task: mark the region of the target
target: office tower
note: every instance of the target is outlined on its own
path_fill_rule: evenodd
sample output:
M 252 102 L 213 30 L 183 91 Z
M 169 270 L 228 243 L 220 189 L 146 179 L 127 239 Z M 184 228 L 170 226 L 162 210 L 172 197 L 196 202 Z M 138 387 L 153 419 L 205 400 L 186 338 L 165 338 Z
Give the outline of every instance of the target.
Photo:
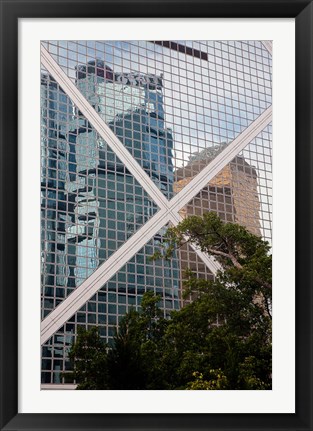
M 99 137 L 85 119 L 78 119 L 79 128 L 73 129 L 71 135 L 76 137 L 76 177 L 68 186 L 73 194 L 76 189 L 77 181 L 82 194 L 81 186 L 88 183 L 87 202 L 86 195 L 75 205 L 76 223 L 84 233 L 86 229 L 86 220 L 95 220 L 88 224 L 90 235 L 81 238 L 77 244 L 75 230 L 72 235 L 76 242 L 72 254 L 77 257 L 71 268 L 73 272 L 80 266 L 77 259 L 88 259 L 87 272 L 82 275 L 84 280 L 157 211 L 157 207 L 142 189 L 124 165 L 119 162 L 114 153 L 103 139 Z M 87 66 L 78 65 L 76 85 L 80 91 L 93 106 L 123 144 L 133 155 L 160 190 L 169 198 L 173 192 L 173 172 L 172 157 L 173 139 L 170 131 L 165 128 L 161 77 L 141 74 L 116 73 L 101 60 L 88 62 Z M 178 286 L 177 259 L 162 263 L 162 267 L 157 269 L 151 264 L 144 264 L 149 256 L 138 255 L 135 267 L 136 276 L 126 275 L 126 283 L 116 283 L 107 290 L 136 296 L 136 303 L 131 305 L 139 305 L 142 294 L 147 290 L 153 290 L 165 300 L 163 304 L 165 314 L 178 307 Z M 166 230 L 164 227 L 153 239 L 149 249 L 152 257 L 154 247 L 158 247 Z M 88 241 L 88 254 L 85 249 Z
M 243 155 L 238 155 L 227 165 L 185 206 L 179 211 L 182 218 L 195 215 L 200 216 L 210 211 L 216 212 L 223 221 L 227 222 L 238 223 L 245 227 L 252 233 L 261 237 L 260 213 L 261 209 L 258 190 L 258 181 L 257 172 L 255 168 L 247 163 Z M 178 169 L 176 173 L 177 180 L 174 185 L 174 189 L 177 193 L 185 186 L 206 166 L 214 159 L 216 152 L 214 149 L 204 150 L 191 156 L 189 162 L 183 167 Z M 213 276 L 206 272 L 203 267 L 199 269 L 199 263 L 195 252 L 186 243 L 179 251 L 180 272 L 182 277 L 181 286 L 183 292 L 183 286 L 184 274 L 187 269 L 205 278 L 210 278 Z M 222 151 L 222 147 L 217 151 Z M 185 304 L 186 300 L 181 302 Z
M 179 222 L 181 215 L 200 214 L 208 210 L 214 210 L 227 220 L 238 222 L 269 240 L 271 231 L 271 61 L 270 44 L 259 41 L 44 41 L 42 51 L 43 66 L 42 75 L 42 277 L 43 283 L 41 339 L 42 343 L 42 384 L 70 383 L 65 375 L 68 369 L 67 350 L 75 338 L 78 326 L 89 327 L 97 325 L 104 340 L 111 342 L 120 318 L 132 307 L 139 309 L 143 291 L 152 290 L 161 296 L 160 304 L 166 316 L 180 305 L 182 255 L 175 254 L 171 261 L 149 259 L 154 252 L 166 244 L 163 239 L 168 226 Z M 186 253 L 188 266 L 192 255 L 192 265 L 199 277 L 212 277 L 217 268 L 211 258 L 190 246 Z
M 41 80 L 41 253 L 42 319 L 46 316 L 49 310 L 55 308 L 65 295 L 67 283 L 66 238 L 66 227 L 73 212 L 73 206 L 68 200 L 66 191 L 68 164 L 67 156 L 70 144 L 67 138 L 68 134 L 67 126 L 72 110 L 72 105 L 67 96 L 51 76 L 42 73 Z
M 124 145 L 167 197 L 171 198 L 173 194 L 173 139 L 171 131 L 165 127 L 164 117 L 162 76 L 155 76 L 150 74 L 130 73 L 116 73 L 101 60 L 89 61 L 88 66 L 81 65 L 77 67 L 77 87 L 109 126 Z
M 62 90 L 55 85 L 53 97 L 57 102 L 50 102 L 50 108 L 43 116 L 42 161 L 55 167 L 52 175 L 57 176 L 53 190 L 54 218 L 46 210 L 47 204 L 43 202 L 43 234 L 50 234 L 49 238 L 44 237 L 42 246 L 56 249 L 48 253 L 43 251 L 43 286 L 42 305 L 43 317 L 47 316 L 51 308 L 57 305 L 60 298 L 64 298 L 83 282 L 138 229 L 156 212 L 158 208 L 91 125 L 66 98 Z M 168 198 L 173 196 L 172 133 L 165 128 L 161 77 L 137 75 L 137 79 L 129 80 L 129 74 L 116 74 L 105 66 L 103 62 L 89 62 L 87 67 L 77 65 L 77 85 L 88 101 L 94 106 L 126 148 L 131 152 L 164 195 Z M 179 307 L 179 277 L 177 256 L 170 261 L 153 262 L 149 260 L 156 251 L 161 249 L 162 238 L 166 231 L 164 226 L 143 249 L 129 263 L 122 274 L 112 280 L 102 289 L 93 303 L 88 304 L 88 310 L 82 309 L 78 312 L 76 324 L 97 325 L 103 338 L 110 344 L 119 320 L 131 307 L 138 308 L 144 291 L 152 290 L 160 296 L 160 304 L 166 317 L 174 309 Z M 77 326 L 70 323 L 65 330 L 68 335 L 64 338 L 60 333 L 44 347 L 44 354 L 50 355 L 49 350 L 64 352 L 64 345 L 69 345 Z M 54 373 L 43 371 L 43 383 L 61 383 L 60 372 L 64 371 L 62 359 L 54 360 Z M 58 116 L 62 103 L 68 106 L 62 117 L 62 128 L 53 120 Z M 52 77 L 44 76 L 42 84 L 42 91 L 54 84 Z M 104 106 L 104 100 L 116 93 L 116 97 L 109 100 L 118 107 L 115 111 L 108 101 Z M 53 134 L 53 145 L 46 143 L 46 133 Z M 43 192 L 47 194 L 52 186 L 43 182 Z M 51 362 L 47 357 L 43 362 L 46 371 Z
M 236 222 L 246 227 L 251 233 L 261 236 L 260 221 L 260 205 L 258 191 L 257 173 L 255 168 L 249 165 L 243 156 L 236 156 L 233 160 L 220 171 L 213 179 L 209 181 L 207 187 L 203 188 L 194 198 L 191 202 L 180 210 L 182 217 L 187 217 L 191 215 L 201 215 L 205 212 L 210 211 L 218 212 L 217 213 L 221 219 L 227 222 Z M 177 180 L 174 186 L 176 192 L 178 192 L 187 184 L 206 166 L 214 159 L 214 150 L 207 151 L 205 150 L 190 157 L 190 160 L 184 167 L 177 170 L 176 175 Z

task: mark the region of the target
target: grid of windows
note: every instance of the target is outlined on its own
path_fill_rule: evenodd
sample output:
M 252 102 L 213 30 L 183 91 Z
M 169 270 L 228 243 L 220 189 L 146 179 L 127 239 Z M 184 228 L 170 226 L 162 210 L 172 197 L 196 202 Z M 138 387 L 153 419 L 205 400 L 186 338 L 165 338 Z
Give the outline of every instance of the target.
M 73 104 L 51 77 L 46 72 L 41 79 L 42 98 L 41 139 L 42 171 L 41 175 L 42 211 L 41 223 L 42 227 L 42 278 L 43 292 L 42 317 L 46 317 L 63 299 L 92 274 L 95 269 L 104 261 L 156 212 L 158 208 L 135 179 L 84 117 L 75 111 Z
M 70 365 L 67 358 L 67 352 L 77 333 L 77 327 L 81 326 L 86 329 L 97 326 L 103 339 L 110 344 L 115 334 L 120 319 L 132 308 L 139 309 L 144 291 L 152 291 L 160 297 L 159 305 L 164 311 L 164 316 L 170 317 L 170 311 L 179 309 L 181 305 L 181 295 L 182 281 L 180 277 L 181 263 L 178 258 L 178 253 L 174 254 L 173 258 L 169 261 L 151 259 L 154 253 L 159 250 L 166 230 L 166 226 L 158 232 L 158 234 L 141 250 L 119 271 L 85 304 L 54 335 L 54 336 L 43 345 L 42 356 L 42 383 L 70 383 L 70 377 L 66 375 L 66 371 L 70 370 Z M 205 267 L 203 263 L 195 269 L 205 273 Z M 54 358 L 53 363 L 50 358 Z
M 81 99 L 85 98 L 170 203 L 206 166 L 213 164 L 218 154 L 227 152 L 235 138 L 256 122 L 261 114 L 271 106 L 271 55 L 261 41 L 44 41 L 43 45 L 73 83 Z M 42 199 L 41 217 L 42 235 L 42 316 L 43 320 L 81 285 L 108 260 L 114 264 L 114 253 L 158 213 L 160 209 L 148 194 L 140 181 L 116 155 L 110 145 L 78 109 L 50 71 L 41 68 L 41 175 Z M 168 219 L 161 230 L 147 238 L 146 245 L 121 266 L 117 270 L 86 303 L 81 303 L 73 316 L 60 324 L 60 328 L 42 345 L 42 383 L 67 383 L 70 379 L 64 373 L 70 369 L 67 352 L 77 333 L 77 326 L 98 326 L 102 337 L 110 344 L 120 318 L 132 307 L 139 308 L 144 291 L 151 290 L 160 295 L 160 304 L 166 316 L 193 298 L 182 298 L 184 274 L 187 267 L 203 279 L 214 277 L 207 265 L 190 245 L 184 245 L 170 261 L 149 259 L 164 243 Z M 197 193 L 190 192 L 190 201 L 179 208 L 180 217 L 214 211 L 224 220 L 237 222 L 270 241 L 271 237 L 271 126 L 268 122 L 266 127 L 243 148 Z
M 239 155 L 247 161 L 255 170 L 257 185 L 257 190 L 252 193 L 248 194 L 249 198 L 249 207 L 256 207 L 259 201 L 259 212 L 255 219 L 259 216 L 260 230 L 260 235 L 265 239 L 271 243 L 272 235 L 272 126 L 271 124 L 263 130 Z M 245 211 L 240 193 L 241 184 L 238 180 L 236 186 L 238 192 L 238 199 L 241 203 L 240 209 L 241 213 Z M 246 217 L 247 221 L 246 226 L 249 228 L 253 226 L 252 216 L 248 208 Z M 241 222 L 238 218 L 236 221 Z
M 50 53 L 108 124 L 123 111 L 123 116 L 127 105 L 131 112 L 135 106 L 140 110 L 152 110 L 158 118 L 151 126 L 157 136 L 165 132 L 162 120 L 166 115 L 166 125 L 174 140 L 173 162 L 174 171 L 185 165 L 193 154 L 210 148 L 221 150 L 237 136 L 271 104 L 271 56 L 260 41 L 208 41 L 176 42 L 185 49 L 174 48 L 166 42 L 132 41 L 46 41 L 45 45 Z M 151 158 L 156 158 L 160 172 L 169 170 L 167 164 L 160 152 L 164 146 L 158 145 L 157 138 L 155 147 L 150 149 Z M 145 94 L 139 84 L 147 81 L 152 85 L 163 88 L 163 103 L 158 92 Z M 171 157 L 171 145 L 168 144 L 168 157 Z M 144 156 L 140 161 L 144 167 L 146 161 Z M 193 51 L 199 51 L 199 55 L 193 55 Z M 190 52 L 185 47 L 191 47 Z M 90 100 L 90 93 L 94 94 Z
M 271 144 L 272 127 L 270 124 L 227 165 L 185 206 L 180 211 L 182 218 L 193 215 L 202 215 L 206 212 L 211 211 L 217 212 L 222 219 L 229 222 L 236 222 L 246 227 L 253 233 L 271 242 L 272 186 L 272 167 Z M 214 155 L 203 152 L 195 155 L 184 168 L 178 171 L 178 181 L 173 186 L 178 193 L 180 189 L 194 178 L 202 167 L 210 162 Z

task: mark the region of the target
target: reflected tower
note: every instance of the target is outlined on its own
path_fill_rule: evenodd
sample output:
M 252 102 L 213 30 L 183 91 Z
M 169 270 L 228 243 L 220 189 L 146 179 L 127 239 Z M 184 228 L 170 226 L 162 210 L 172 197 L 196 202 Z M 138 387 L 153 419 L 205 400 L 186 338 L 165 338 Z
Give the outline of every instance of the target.
M 134 188 L 134 179 L 125 166 L 120 162 L 107 144 L 96 132 L 83 116 L 78 112 L 69 132 L 69 142 L 71 146 L 72 163 L 69 167 L 70 173 L 66 187 L 69 200 L 74 203 L 74 215 L 71 226 L 67 231 L 67 243 L 70 251 L 68 264 L 69 272 L 68 286 L 73 288 L 81 283 L 156 212 L 157 208 L 146 193 L 141 190 L 137 182 Z M 116 73 L 98 59 L 85 65 L 78 65 L 76 69 L 76 84 L 78 88 L 167 198 L 171 198 L 173 194 L 173 166 L 172 159 L 173 139 L 171 131 L 165 128 L 162 86 L 162 77 L 137 73 Z M 178 307 L 178 260 L 174 257 L 171 262 L 163 262 L 161 266 L 147 265 L 148 256 L 142 253 L 133 275 L 126 274 L 126 284 L 111 283 L 109 289 L 120 293 L 133 294 L 141 296 L 145 290 L 153 290 L 163 298 L 165 314 Z M 152 239 L 151 254 L 160 246 L 165 227 Z
M 252 233 L 261 237 L 261 227 L 260 216 L 261 206 L 259 198 L 257 172 L 255 168 L 248 163 L 243 156 L 238 155 L 227 165 L 186 205 L 180 210 L 180 214 L 183 218 L 194 215 L 202 215 L 206 212 L 211 211 L 216 212 L 223 221 L 228 222 L 238 223 L 245 227 Z M 223 146 L 217 150 L 210 148 L 194 154 L 190 158 L 189 162 L 184 167 L 180 168 L 175 172 L 177 180 L 174 185 L 174 191 L 177 193 L 185 186 L 206 166 L 210 163 L 223 148 Z M 196 254 L 191 248 L 186 245 L 179 250 L 180 262 L 180 267 L 182 278 L 186 269 L 190 269 L 200 277 L 205 275 L 205 271 L 199 271 L 199 265 Z M 181 282 L 181 290 L 183 290 L 183 282 Z

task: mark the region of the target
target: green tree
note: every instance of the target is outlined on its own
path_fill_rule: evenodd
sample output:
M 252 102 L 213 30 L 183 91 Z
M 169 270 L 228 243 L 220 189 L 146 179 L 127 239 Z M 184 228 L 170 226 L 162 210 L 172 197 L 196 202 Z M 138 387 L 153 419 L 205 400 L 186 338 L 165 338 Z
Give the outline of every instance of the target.
M 69 357 L 73 365 L 73 369 L 72 376 L 76 381 L 78 385 L 77 389 L 85 390 L 102 389 L 109 389 L 108 383 L 107 354 L 107 346 L 101 339 L 99 333 L 98 328 L 94 327 L 88 331 L 81 327 L 78 327 L 78 335 L 76 341 L 72 346 L 69 352 Z
M 200 279 L 189 271 L 185 282 L 186 296 L 191 295 L 194 301 L 172 316 L 172 320 L 167 332 L 168 344 L 172 350 L 172 359 L 178 358 L 174 367 L 178 372 L 172 378 L 184 387 L 195 371 L 202 373 L 204 379 L 210 381 L 208 369 L 221 369 L 227 378 L 228 389 L 248 389 L 257 381 L 260 388 L 270 388 L 271 380 L 271 274 L 272 261 L 269 244 L 237 224 L 222 222 L 215 213 L 208 213 L 201 217 L 190 217 L 184 220 L 176 227 L 169 229 L 167 235 L 167 247 L 164 253 L 164 258 L 170 258 L 172 251 L 186 242 L 191 242 L 202 251 L 214 256 L 222 267 L 213 281 Z
M 108 363 L 110 378 L 110 386 L 115 389 L 156 389 L 162 386 L 162 374 L 159 361 L 163 351 L 162 347 L 165 330 L 168 322 L 163 318 L 163 314 L 158 305 L 160 297 L 149 291 L 143 295 L 140 313 L 132 309 L 122 320 L 114 340 L 113 346 L 108 355 Z
M 163 317 L 163 313 L 158 305 L 160 297 L 151 292 L 147 292 L 143 295 L 140 312 L 132 309 L 122 318 L 113 340 L 113 344 L 110 348 L 101 341 L 98 329 L 94 328 L 88 331 L 80 328 L 77 338 L 70 351 L 69 356 L 74 365 L 73 377 L 78 382 L 78 389 L 157 389 L 165 386 L 162 370 L 160 366 L 160 359 L 163 353 L 164 336 L 168 321 Z
M 138 312 L 131 310 L 121 321 L 117 332 L 114 338 L 113 346 L 110 350 L 108 354 L 109 386 L 115 389 L 145 389 L 145 375 L 142 362 L 141 351 L 141 346 L 143 341 L 139 316 Z
M 210 376 L 210 380 L 204 380 L 203 374 L 198 372 L 193 372 L 194 380 L 188 383 L 186 389 L 191 390 L 222 390 L 227 388 L 227 380 L 221 369 L 217 370 L 209 370 Z
M 159 253 L 153 257 L 170 259 L 173 252 L 187 241 L 216 258 L 222 268 L 213 280 L 203 280 L 188 270 L 185 282 L 185 295 L 192 297 L 193 301 L 178 311 L 173 311 L 170 319 L 165 319 L 159 307 L 159 297 L 148 291 L 143 297 L 140 311 L 131 310 L 121 321 L 112 348 L 100 344 L 95 331 L 90 334 L 81 333 L 71 351 L 71 358 L 75 358 L 75 371 L 80 383 L 79 388 L 136 389 L 202 389 L 207 390 L 230 389 L 269 389 L 271 385 L 271 260 L 269 244 L 237 224 L 222 222 L 215 213 L 208 213 L 201 217 L 189 217 L 175 227 L 168 230 L 163 253 Z M 98 375 L 101 366 L 102 376 Z

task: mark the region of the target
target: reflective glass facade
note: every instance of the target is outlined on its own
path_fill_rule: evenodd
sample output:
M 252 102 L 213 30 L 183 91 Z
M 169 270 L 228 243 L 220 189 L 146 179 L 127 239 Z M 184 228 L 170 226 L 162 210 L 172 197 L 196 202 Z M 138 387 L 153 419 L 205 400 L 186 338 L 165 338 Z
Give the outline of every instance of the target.
M 65 373 L 69 368 L 67 350 L 74 339 L 79 325 L 86 327 L 97 325 L 103 338 L 110 343 L 120 319 L 131 307 L 138 308 L 144 291 L 152 290 L 161 296 L 160 304 L 166 315 L 184 305 L 181 296 L 185 268 L 190 268 L 200 277 L 209 278 L 214 276 L 212 267 L 189 245 L 184 247 L 169 261 L 151 260 L 152 253 L 160 249 L 167 226 L 189 215 L 215 210 L 223 220 L 240 223 L 256 234 L 271 241 L 271 117 L 261 124 L 262 115 L 271 108 L 271 55 L 266 44 L 260 41 L 43 41 L 45 54 L 61 72 L 43 62 L 41 77 L 41 238 L 42 324 L 48 326 L 50 313 L 57 326 L 46 331 L 42 349 L 42 383 L 68 383 Z M 132 165 L 121 160 L 116 153 L 115 138 L 132 157 Z M 73 297 L 77 306 L 69 317 L 57 311 L 68 306 Z M 100 272 L 105 264 L 113 269 L 109 276 Z M 228 157 L 237 141 L 242 144 L 235 153 Z M 95 112 L 93 118 L 84 107 L 88 105 Z M 97 124 L 103 124 L 107 134 L 101 133 Z M 209 172 L 215 163 L 219 167 L 213 175 Z M 127 258 L 118 253 L 128 248 Z M 78 107 L 73 95 L 83 103 Z M 153 196 L 150 187 L 155 187 L 157 191 Z M 96 282 L 97 290 L 90 292 Z

